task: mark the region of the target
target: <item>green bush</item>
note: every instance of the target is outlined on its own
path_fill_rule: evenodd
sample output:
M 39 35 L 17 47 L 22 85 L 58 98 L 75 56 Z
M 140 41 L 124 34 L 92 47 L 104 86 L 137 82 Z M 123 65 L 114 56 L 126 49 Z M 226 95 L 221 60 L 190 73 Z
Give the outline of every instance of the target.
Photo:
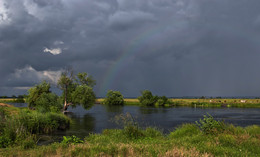
M 59 102 L 58 104 L 58 96 L 56 94 L 52 93 L 42 93 L 35 102 L 36 106 L 36 110 L 41 111 L 39 112 L 44 113 L 52 111 L 52 110 L 56 112 L 60 112 L 62 108 L 62 106 Z
M 144 134 L 140 128 L 136 125 L 128 125 L 130 126 L 125 126 L 123 130 L 123 132 L 125 135 L 126 136 L 131 139 L 137 139 L 145 136 L 144 135 Z
M 83 140 L 82 140 L 74 135 L 70 136 L 63 136 L 63 141 L 60 143 L 67 144 L 72 144 L 83 143 Z
M 128 138 L 136 139 L 144 136 L 144 135 L 141 128 L 139 126 L 137 122 L 133 116 L 129 113 L 125 113 L 127 114 L 122 114 L 115 116 L 115 122 L 119 125 L 124 127 L 123 132 L 124 135 Z
M 170 137 L 175 138 L 182 138 L 188 136 L 196 135 L 202 132 L 200 130 L 195 124 L 184 124 L 180 127 L 179 127 L 174 131 L 170 133 Z
M 143 105 L 146 106 L 169 106 L 170 103 L 171 105 L 171 103 L 166 96 L 153 96 L 152 92 L 148 90 L 145 90 L 141 92 L 142 95 L 138 97 L 139 102 Z
M 18 103 L 25 103 L 24 96 L 23 95 L 19 95 L 17 98 L 16 100 L 15 98 L 15 102 Z
M 159 137 L 163 136 L 162 132 L 160 131 L 156 128 L 155 128 L 150 127 L 146 128 L 143 132 L 146 138 L 147 137 L 151 137 L 152 138 Z
M 196 121 L 197 126 L 200 128 L 203 133 L 208 134 L 216 134 L 224 131 L 226 126 L 224 122 L 222 121 L 216 121 L 209 113 L 207 117 L 207 115 L 204 115 L 204 118 L 199 120 L 199 121 L 200 122 Z
M 123 96 L 119 91 L 115 91 L 109 90 L 106 95 L 106 97 L 103 103 L 107 105 L 124 105 L 124 100 Z
M 158 98 L 157 96 L 153 96 L 152 92 L 148 90 L 145 90 L 141 92 L 142 95 L 138 97 L 139 102 L 143 105 L 146 106 L 151 106 L 155 105 L 156 102 Z
M 34 108 L 39 111 L 39 112 L 44 113 L 52 111 L 59 111 L 62 109 L 62 105 L 58 100 L 58 96 L 50 91 L 50 84 L 44 81 L 42 83 L 33 87 L 28 90 L 28 95 L 26 99 L 27 104 L 28 102 L 28 107 L 30 108 Z
M 3 128 L 1 128 L 0 137 L 0 147 L 7 147 L 7 146 L 15 144 L 23 146 L 25 149 L 33 147 L 36 144 L 34 135 L 50 133 L 56 130 L 63 130 L 69 127 L 70 121 L 65 115 L 56 113 L 47 113 L 43 114 L 36 111 L 31 111 L 27 109 L 21 109 L 21 111 L 17 114 L 7 117 L 5 121 L 2 124 Z

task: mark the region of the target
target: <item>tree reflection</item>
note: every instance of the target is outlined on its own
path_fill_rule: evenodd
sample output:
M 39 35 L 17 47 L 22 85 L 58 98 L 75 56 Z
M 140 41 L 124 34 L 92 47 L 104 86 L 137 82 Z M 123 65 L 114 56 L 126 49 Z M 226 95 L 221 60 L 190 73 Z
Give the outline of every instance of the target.
M 79 132 L 85 135 L 85 137 L 87 133 L 95 132 L 96 120 L 92 115 L 88 114 L 86 114 L 82 117 L 83 116 L 78 116 L 75 114 L 71 112 L 67 113 L 67 114 L 72 120 L 72 124 L 69 130 L 70 131 L 74 132 L 78 134 L 77 132 Z
M 107 112 L 120 113 L 124 112 L 123 111 L 123 106 L 119 105 L 113 105 L 115 106 L 111 105 L 104 105 L 106 109 Z
M 162 108 L 164 107 L 161 108 L 149 107 L 140 107 L 139 110 L 141 114 L 148 114 L 161 113 L 165 113 L 170 109 L 166 108 Z

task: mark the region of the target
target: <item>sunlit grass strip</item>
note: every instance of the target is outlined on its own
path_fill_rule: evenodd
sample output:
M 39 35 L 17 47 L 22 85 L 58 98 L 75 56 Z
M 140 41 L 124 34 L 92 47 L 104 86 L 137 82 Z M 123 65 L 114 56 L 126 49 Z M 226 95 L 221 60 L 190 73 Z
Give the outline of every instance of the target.
M 181 106 L 200 107 L 231 107 L 250 108 L 259 108 L 260 106 L 260 99 L 170 99 L 171 103 L 168 107 L 173 106 Z M 125 98 L 124 101 L 125 101 L 125 105 L 130 105 L 141 106 L 141 104 L 138 99 L 132 98 Z M 96 102 L 99 103 L 103 102 L 105 100 L 102 98 L 98 99 L 97 98 Z
M 22 100 L 23 101 L 27 100 L 25 98 L 21 99 L 15 98 L 0 98 L 0 103 L 18 103 Z M 19 100 L 19 101 L 18 102 L 18 100 Z

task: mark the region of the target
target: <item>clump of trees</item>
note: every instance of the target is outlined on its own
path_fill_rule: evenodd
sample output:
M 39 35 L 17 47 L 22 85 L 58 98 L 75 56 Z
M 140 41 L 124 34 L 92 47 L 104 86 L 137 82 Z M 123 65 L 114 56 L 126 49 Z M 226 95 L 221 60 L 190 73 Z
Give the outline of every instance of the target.
M 115 91 L 109 90 L 106 95 L 106 97 L 103 103 L 103 104 L 110 105 L 124 105 L 124 100 L 123 96 L 119 91 Z
M 25 102 L 24 98 L 27 96 L 24 95 L 18 95 L 18 96 L 15 100 L 16 103 L 24 103 Z
M 96 98 L 95 94 L 93 90 L 93 86 L 95 85 L 95 80 L 90 76 L 86 73 L 78 73 L 77 76 L 74 75 L 72 70 L 64 70 L 66 71 L 62 72 L 57 84 L 57 85 L 63 92 L 61 97 L 59 97 L 55 94 L 50 91 L 51 86 L 50 85 L 50 84 L 45 81 L 33 87 L 28 90 L 28 95 L 26 100 L 29 108 L 34 108 L 42 112 L 55 111 L 62 111 L 60 110 L 66 111 L 69 105 L 75 106 L 77 105 L 81 105 L 86 109 L 88 109 L 93 106 Z
M 171 103 L 166 96 L 161 96 L 153 95 L 151 91 L 147 90 L 143 90 L 141 93 L 142 95 L 138 97 L 139 102 L 143 105 L 146 106 L 169 106 L 170 103 L 171 105 Z
M 58 104 L 58 96 L 50 91 L 50 83 L 48 83 L 45 81 L 43 81 L 43 82 L 37 85 L 36 85 L 28 90 L 28 95 L 26 101 L 28 103 L 28 107 L 32 109 L 35 109 L 41 112 L 58 111 L 62 108 L 62 106 L 59 102 Z

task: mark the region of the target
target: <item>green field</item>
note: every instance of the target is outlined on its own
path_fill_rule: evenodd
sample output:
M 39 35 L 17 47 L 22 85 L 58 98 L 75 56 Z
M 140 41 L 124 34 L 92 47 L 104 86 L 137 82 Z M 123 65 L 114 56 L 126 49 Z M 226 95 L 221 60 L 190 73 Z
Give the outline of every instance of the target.
M 181 106 L 200 107 L 232 107 L 251 108 L 256 108 L 260 107 L 260 99 L 169 99 L 172 103 L 171 102 L 170 106 Z M 125 100 L 124 98 L 125 104 L 126 105 L 134 105 L 141 106 L 138 99 L 131 98 L 133 99 L 126 98 Z M 96 103 L 101 103 L 105 100 L 102 98 L 100 98 L 96 100 Z

